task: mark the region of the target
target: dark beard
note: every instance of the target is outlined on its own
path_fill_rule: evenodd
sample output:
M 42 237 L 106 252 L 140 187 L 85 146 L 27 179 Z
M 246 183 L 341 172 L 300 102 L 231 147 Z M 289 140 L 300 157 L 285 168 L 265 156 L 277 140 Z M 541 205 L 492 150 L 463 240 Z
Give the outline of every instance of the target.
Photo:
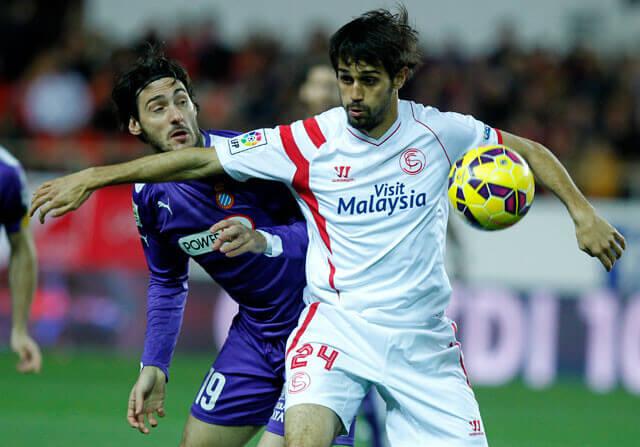
M 159 153 L 168 152 L 168 150 L 164 149 L 157 141 L 153 139 L 142 129 L 142 132 L 139 137 L 146 143 L 150 146 L 155 153 Z M 197 133 L 197 138 L 196 142 L 195 147 L 203 147 L 204 142 L 203 137 L 199 130 Z
M 354 118 L 347 112 L 348 121 L 351 126 L 367 133 L 378 126 L 383 122 L 391 104 L 392 92 L 391 88 L 387 93 L 388 100 L 375 111 L 368 109 L 370 113 L 367 117 L 359 119 Z

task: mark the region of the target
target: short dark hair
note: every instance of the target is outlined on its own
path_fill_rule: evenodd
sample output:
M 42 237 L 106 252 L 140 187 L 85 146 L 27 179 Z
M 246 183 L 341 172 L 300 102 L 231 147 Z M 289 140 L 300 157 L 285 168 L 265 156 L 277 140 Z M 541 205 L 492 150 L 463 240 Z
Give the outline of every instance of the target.
M 184 68 L 176 61 L 165 57 L 161 49 L 157 46 L 149 45 L 142 56 L 136 62 L 133 67 L 119 76 L 112 91 L 112 98 L 120 125 L 123 129 L 127 128 L 130 117 L 139 120 L 137 101 L 138 94 L 148 85 L 161 78 L 170 77 L 182 82 L 194 104 L 198 109 L 190 77 Z
M 418 46 L 418 32 L 408 24 L 408 13 L 404 5 L 398 5 L 398 14 L 393 14 L 385 9 L 373 10 L 365 13 L 343 26 L 331 36 L 329 53 L 334 70 L 338 71 L 338 64 L 340 60 L 349 63 L 365 62 L 383 66 L 392 79 L 404 67 L 408 67 L 411 74 L 421 61 L 421 56 Z

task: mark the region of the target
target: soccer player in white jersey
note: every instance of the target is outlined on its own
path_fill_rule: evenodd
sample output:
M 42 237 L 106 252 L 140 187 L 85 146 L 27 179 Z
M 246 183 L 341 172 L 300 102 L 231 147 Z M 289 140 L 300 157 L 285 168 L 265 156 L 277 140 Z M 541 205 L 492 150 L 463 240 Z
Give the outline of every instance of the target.
M 376 386 L 387 403 L 387 432 L 391 446 L 483 446 L 488 444 L 476 400 L 467 380 L 454 324 L 443 315 L 452 291 L 444 269 L 444 243 L 448 209 L 446 191 L 450 163 L 472 147 L 502 143 L 516 151 L 527 160 L 538 180 L 561 199 L 573 219 L 579 247 L 610 270 L 626 246 L 623 237 L 595 211 L 551 152 L 539 143 L 491 128 L 470 116 L 448 113 L 398 98 L 398 92 L 419 60 L 416 32 L 408 24 L 405 9 L 395 15 L 384 9 L 368 12 L 345 25 L 331 37 L 330 56 L 338 77 L 342 106 L 294 124 L 252 131 L 211 152 L 194 148 L 148 157 L 112 167 L 93 168 L 43 185 L 34 197 L 32 212 L 41 207 L 41 219 L 49 212 L 56 216 L 78 207 L 94 190 L 109 184 L 193 179 L 224 172 L 239 181 L 255 177 L 283 182 L 292 189 L 306 218 L 310 237 L 306 273 L 311 298 L 288 342 L 285 439 L 289 447 L 328 446 L 336 433 L 347 431 L 363 396 L 371 386 Z

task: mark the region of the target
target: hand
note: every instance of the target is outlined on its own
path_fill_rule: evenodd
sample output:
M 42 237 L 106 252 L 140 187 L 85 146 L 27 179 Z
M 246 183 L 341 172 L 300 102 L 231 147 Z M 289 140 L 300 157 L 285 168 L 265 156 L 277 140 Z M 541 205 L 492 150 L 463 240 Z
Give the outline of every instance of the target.
M 581 217 L 575 219 L 578 244 L 580 249 L 593 257 L 597 257 L 603 265 L 607 271 L 611 271 L 615 263 L 621 256 L 626 247 L 626 242 L 623 236 L 612 226 L 592 210 Z
M 40 349 L 38 345 L 29 335 L 26 331 L 19 331 L 14 329 L 11 333 L 10 346 L 13 351 L 18 354 L 19 358 L 16 368 L 20 373 L 39 373 L 42 365 L 42 358 Z
M 58 217 L 63 215 L 78 208 L 89 198 L 93 191 L 89 186 L 92 176 L 91 169 L 85 169 L 83 171 L 43 183 L 33 195 L 30 212 L 29 212 L 32 217 L 38 209 L 40 209 L 39 221 L 44 224 L 45 217 L 49 212 L 54 217 Z
M 212 246 L 213 250 L 219 250 L 228 257 L 235 257 L 248 252 L 259 254 L 264 253 L 267 247 L 267 242 L 264 236 L 260 232 L 250 229 L 238 221 L 230 219 L 226 219 L 217 223 L 210 228 L 211 232 L 219 235 Z
M 166 381 L 165 375 L 159 368 L 152 366 L 145 366 L 141 371 L 138 379 L 131 390 L 128 403 L 127 418 L 129 425 L 133 428 L 137 428 L 142 434 L 149 434 L 150 430 L 145 423 L 145 415 L 151 427 L 156 427 L 158 422 L 154 414 L 154 411 L 160 417 L 165 417 L 164 404 Z

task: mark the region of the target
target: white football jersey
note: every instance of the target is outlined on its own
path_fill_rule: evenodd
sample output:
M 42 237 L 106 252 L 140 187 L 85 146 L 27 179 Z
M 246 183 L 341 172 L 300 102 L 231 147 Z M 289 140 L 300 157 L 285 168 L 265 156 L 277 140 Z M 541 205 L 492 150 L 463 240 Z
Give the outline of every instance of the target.
M 235 179 L 243 181 L 253 177 L 284 182 L 291 188 L 306 218 L 309 238 L 306 266 L 307 282 L 311 298 L 357 312 L 369 321 L 390 326 L 415 326 L 426 322 L 429 317 L 444 310 L 449 300 L 451 288 L 444 266 L 444 255 L 448 212 L 447 179 L 451 164 L 470 148 L 502 142 L 499 132 L 469 116 L 449 113 L 401 99 L 398 105 L 398 119 L 382 137 L 374 139 L 350 126 L 343 108 L 335 108 L 309 119 L 270 129 L 255 130 L 229 140 L 227 147 L 217 147 L 218 156 L 226 172 Z

